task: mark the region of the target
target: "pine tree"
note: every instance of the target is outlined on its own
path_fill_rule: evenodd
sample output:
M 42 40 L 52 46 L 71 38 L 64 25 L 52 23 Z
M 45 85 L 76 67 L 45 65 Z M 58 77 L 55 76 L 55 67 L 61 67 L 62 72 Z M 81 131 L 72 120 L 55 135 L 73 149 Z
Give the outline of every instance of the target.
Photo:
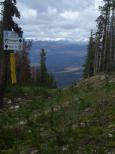
M 91 35 L 89 41 L 88 49 L 88 53 L 86 58 L 86 62 L 84 72 L 84 76 L 85 78 L 90 77 L 94 75 L 94 53 L 95 55 L 94 48 L 94 42 L 95 44 L 93 36 L 93 31 L 91 31 Z
M 30 41 L 28 42 L 24 41 L 23 48 L 23 50 L 19 52 L 16 52 L 16 67 L 17 73 L 16 71 L 17 77 L 17 84 L 22 86 L 23 85 L 30 85 L 31 81 L 31 69 L 29 57 L 28 58 L 29 52 L 27 51 L 29 51 L 31 47 L 31 43 Z
M 46 65 L 46 53 L 44 49 L 42 49 L 40 55 L 40 66 L 37 79 L 37 85 L 42 87 L 55 88 L 56 88 L 56 81 L 54 79 L 53 75 L 48 73 Z
M 97 33 L 96 31 L 94 40 L 95 44 L 93 49 L 94 57 L 94 75 L 95 75 L 101 72 L 108 73 L 110 71 L 115 70 L 115 0 L 102 0 L 104 1 L 104 5 L 101 7 L 100 8 L 101 15 L 97 18 Z M 88 75 L 89 73 L 90 75 L 91 69 L 88 70 L 87 68 L 89 65 L 89 59 L 90 52 L 88 47 L 88 55 L 85 67 L 85 73 L 86 71 Z M 93 75 L 92 73 L 91 77 Z
M 48 75 L 46 65 L 45 63 L 46 59 L 46 53 L 44 49 L 42 49 L 40 55 L 40 65 L 39 76 L 39 80 L 38 81 L 40 86 L 47 86 L 47 77 Z
M 111 47 L 114 46 L 115 42 L 111 40 L 114 40 L 115 36 L 114 34 L 113 36 L 115 29 L 115 27 L 111 26 L 113 25 L 114 22 L 115 24 L 115 14 L 113 13 L 115 10 L 115 1 L 113 0 L 104 0 L 104 6 L 100 8 L 101 12 L 102 15 L 104 20 L 103 25 L 104 28 L 103 29 L 102 47 L 103 58 L 102 61 L 103 59 L 102 64 L 102 68 L 103 72 L 106 72 L 111 71 L 113 63 L 113 59 L 112 58 L 115 52 L 115 50 Z
M 3 104 L 3 99 L 4 93 L 8 78 L 9 74 L 9 52 L 7 52 L 3 51 L 3 31 L 6 30 L 13 30 L 19 34 L 22 33 L 21 29 L 18 25 L 18 24 L 14 22 L 13 17 L 16 16 L 18 18 L 20 18 L 20 14 L 16 6 L 16 0 L 4 0 L 4 2 L 2 3 L 0 3 L 3 7 L 3 9 L 1 13 L 2 17 L 1 25 L 1 29 L 0 31 L 1 33 L 0 38 L 1 36 L 0 51 L 0 61 L 1 59 L 0 68 L 0 108 L 2 108 Z

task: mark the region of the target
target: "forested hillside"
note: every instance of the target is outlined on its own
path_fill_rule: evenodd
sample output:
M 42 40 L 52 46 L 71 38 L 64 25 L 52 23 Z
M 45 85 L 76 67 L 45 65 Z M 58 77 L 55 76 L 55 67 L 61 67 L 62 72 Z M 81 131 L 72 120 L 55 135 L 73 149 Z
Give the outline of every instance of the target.
M 84 75 L 85 77 L 89 77 L 97 74 L 101 72 L 106 72 L 106 73 L 114 70 L 115 68 L 115 1 L 113 0 L 104 0 L 104 4 L 101 8 L 100 6 L 100 15 L 97 19 L 97 29 L 96 33 L 92 31 L 91 30 L 91 34 L 88 47 L 88 53 L 85 68 Z

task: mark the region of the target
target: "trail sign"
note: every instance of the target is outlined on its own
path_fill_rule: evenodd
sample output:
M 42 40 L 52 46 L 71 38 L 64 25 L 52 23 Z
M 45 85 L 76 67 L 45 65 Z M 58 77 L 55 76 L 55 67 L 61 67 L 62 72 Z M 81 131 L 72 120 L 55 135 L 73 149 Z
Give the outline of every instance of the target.
M 16 32 L 12 31 L 4 31 L 4 50 L 12 50 L 21 51 L 23 48 L 23 39 L 24 38 L 20 37 L 19 36 Z

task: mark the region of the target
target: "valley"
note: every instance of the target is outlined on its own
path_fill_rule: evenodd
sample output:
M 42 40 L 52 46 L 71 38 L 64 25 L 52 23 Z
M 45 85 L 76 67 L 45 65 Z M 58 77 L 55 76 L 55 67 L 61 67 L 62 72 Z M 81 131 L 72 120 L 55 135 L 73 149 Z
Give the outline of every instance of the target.
M 86 43 L 79 44 L 76 42 L 54 41 L 33 41 L 32 43 L 32 47 L 29 54 L 31 63 L 31 65 L 38 66 L 39 66 L 40 58 L 39 54 L 40 54 L 41 49 L 44 48 L 47 54 L 46 58 L 46 62 L 47 68 L 49 72 L 53 73 L 55 79 L 56 79 L 58 88 L 59 87 L 66 87 L 71 85 L 72 83 L 77 81 L 81 79 L 83 74 L 83 64 L 85 63 L 86 51 L 87 46 Z

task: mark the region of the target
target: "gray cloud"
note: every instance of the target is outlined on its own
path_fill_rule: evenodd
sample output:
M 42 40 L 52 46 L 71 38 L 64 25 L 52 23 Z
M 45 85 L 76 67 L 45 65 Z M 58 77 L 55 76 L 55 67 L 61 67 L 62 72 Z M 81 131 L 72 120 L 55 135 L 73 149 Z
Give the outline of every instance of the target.
M 21 15 L 21 20 L 17 20 L 17 21 L 22 27 L 24 31 L 24 35 L 26 38 L 30 38 L 42 40 L 56 40 L 63 39 L 77 41 L 86 41 L 90 33 L 90 29 L 95 28 L 95 20 L 98 15 L 99 14 L 98 9 L 95 8 L 95 0 L 85 0 L 81 1 L 77 0 L 57 0 L 59 1 L 51 0 L 19 0 L 18 3 L 18 7 L 20 11 Z

